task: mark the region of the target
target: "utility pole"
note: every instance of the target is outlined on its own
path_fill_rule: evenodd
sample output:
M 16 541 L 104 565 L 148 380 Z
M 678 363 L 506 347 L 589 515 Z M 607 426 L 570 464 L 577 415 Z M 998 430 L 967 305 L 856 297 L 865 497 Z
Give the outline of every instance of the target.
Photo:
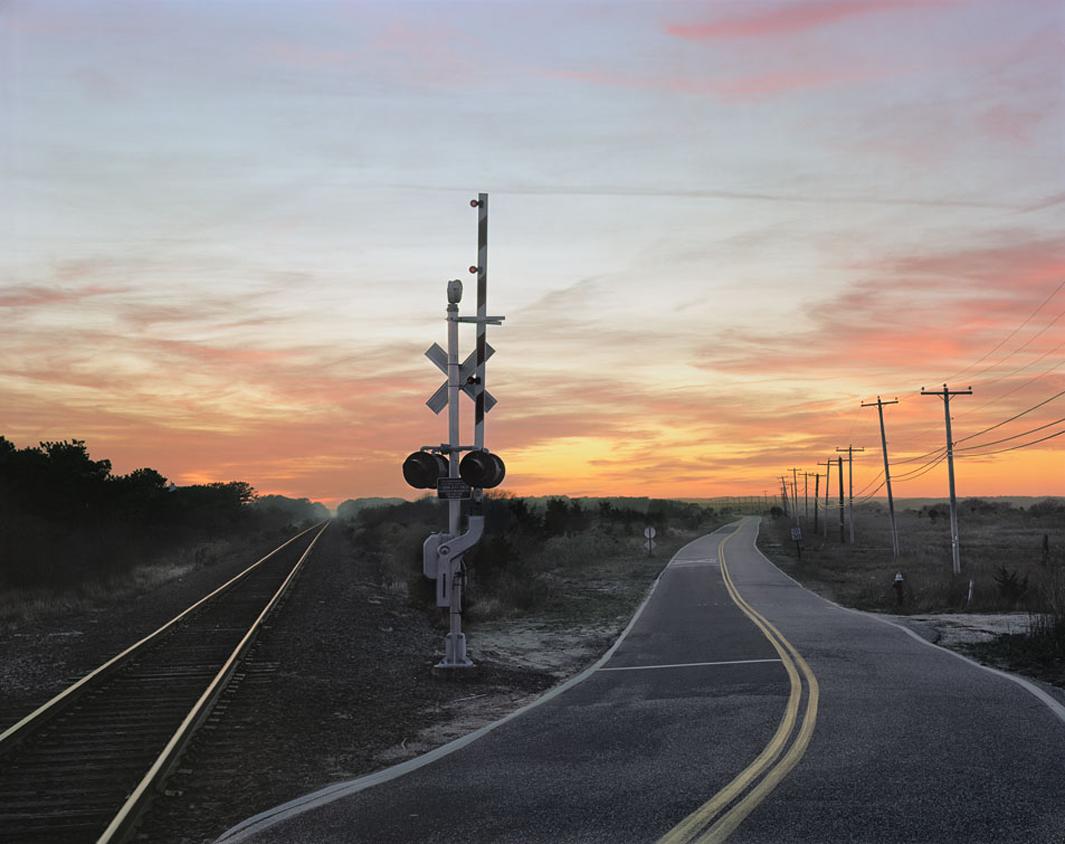
M 958 528 L 954 467 L 953 462 L 953 447 L 950 410 L 950 400 L 953 395 L 972 395 L 972 388 L 950 391 L 945 383 L 941 391 L 926 391 L 922 386 L 921 395 L 935 395 L 941 397 L 944 403 L 946 439 L 950 501 L 951 540 L 952 550 L 952 570 L 954 575 L 959 575 L 961 571 L 960 562 L 960 546 Z
M 842 463 L 842 457 L 838 457 L 838 470 L 839 478 L 838 482 L 839 500 L 840 524 L 840 541 L 842 545 L 845 541 L 845 519 L 844 496 L 843 474 Z
M 897 397 L 892 401 L 883 401 L 878 394 L 876 402 L 862 403 L 862 407 L 876 406 L 878 410 L 882 447 L 885 480 L 887 491 L 892 540 L 893 559 L 897 560 L 899 555 L 899 545 L 894 508 L 886 437 L 883 410 L 884 405 L 899 404 Z
M 814 508 L 814 534 L 816 535 L 819 530 L 818 526 L 819 522 L 818 514 L 819 508 L 819 489 L 820 473 L 815 473 L 815 485 Z
M 782 505 L 785 516 L 790 515 L 789 511 L 787 489 L 785 476 L 780 476 L 781 488 L 781 495 Z
M 809 497 L 808 480 L 812 473 L 804 472 L 804 518 L 808 523 L 809 519 Z
M 828 530 L 829 499 L 830 489 L 830 478 L 832 463 L 831 457 L 824 463 L 818 463 L 817 465 L 822 465 L 826 466 L 826 486 L 824 510 L 824 519 L 823 524 L 824 536 L 827 540 Z
M 837 447 L 836 452 L 847 453 L 848 457 L 848 509 L 849 531 L 850 544 L 855 544 L 854 523 L 853 496 L 853 455 L 854 451 L 862 452 L 865 448 L 859 448 L 855 449 L 851 444 L 845 449 Z
M 797 505 L 798 498 L 797 493 L 797 475 L 800 470 L 797 468 L 792 468 L 788 471 L 791 471 L 793 475 L 792 496 L 795 524 L 799 524 L 799 513 Z

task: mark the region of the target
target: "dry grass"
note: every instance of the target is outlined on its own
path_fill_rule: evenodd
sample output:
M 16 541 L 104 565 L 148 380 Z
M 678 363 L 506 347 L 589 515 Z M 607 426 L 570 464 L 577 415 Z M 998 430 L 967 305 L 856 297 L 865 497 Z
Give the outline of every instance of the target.
M 8 589 L 0 594 L 0 630 L 6 631 L 31 623 L 84 612 L 90 609 L 102 607 L 147 593 L 161 586 L 182 578 L 200 566 L 213 564 L 231 549 L 231 543 L 216 540 L 171 552 L 152 561 L 107 579 L 87 581 L 74 588 L 59 591 L 41 588 Z
M 806 538 L 801 562 L 789 537 L 789 520 L 765 518 L 759 546 L 794 577 L 840 603 L 870 610 L 911 612 L 1040 610 L 1049 577 L 1065 562 L 1065 522 L 1055 514 L 1035 515 L 1019 509 L 982 510 L 963 505 L 959 518 L 962 575 L 952 576 L 949 520 L 942 516 L 930 517 L 927 510 L 909 510 L 897 513 L 901 552 L 898 562 L 892 560 L 888 515 L 882 506 L 858 508 L 855 521 L 856 545 L 840 544 L 838 520 L 831 524 L 828 538 L 813 535 L 812 526 L 803 527 Z M 904 604 L 899 609 L 892 583 L 897 570 L 905 576 Z M 1047 534 L 1052 552 L 1048 566 L 1042 565 L 1042 535 Z M 1017 586 L 1012 590 L 1001 583 L 1004 574 L 1015 576 Z

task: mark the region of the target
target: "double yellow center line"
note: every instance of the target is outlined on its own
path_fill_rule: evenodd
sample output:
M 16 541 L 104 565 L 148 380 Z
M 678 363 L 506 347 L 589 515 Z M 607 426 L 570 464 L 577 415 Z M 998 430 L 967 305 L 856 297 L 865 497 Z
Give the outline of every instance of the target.
M 788 701 L 781 721 L 773 737 L 754 761 L 708 801 L 689 815 L 660 840 L 660 844 L 687 844 L 691 842 L 714 844 L 725 841 L 751 812 L 763 801 L 801 759 L 810 741 L 817 718 L 819 691 L 817 679 L 807 663 L 791 643 L 741 596 L 731 577 L 726 563 L 725 546 L 736 532 L 732 532 L 719 543 L 718 552 L 723 581 L 732 600 L 755 624 L 776 650 L 787 673 L 790 686 Z M 800 710 L 802 710 L 801 724 L 796 732 Z M 807 692 L 803 695 L 803 677 Z

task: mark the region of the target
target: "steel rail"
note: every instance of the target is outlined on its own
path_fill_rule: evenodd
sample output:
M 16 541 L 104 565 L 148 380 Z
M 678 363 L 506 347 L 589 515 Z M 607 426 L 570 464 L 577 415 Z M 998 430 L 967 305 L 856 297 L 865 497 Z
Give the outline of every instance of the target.
M 121 841 L 124 835 L 131 830 L 150 788 L 164 777 L 197 727 L 205 719 L 234 672 L 240 659 L 254 641 L 264 621 L 291 584 L 329 523 L 324 522 L 308 546 L 212 680 L 145 775 L 131 793 L 96 843 L 105 844 Z
M 31 724 L 38 725 L 46 718 L 57 714 L 60 708 L 72 702 L 90 682 L 107 674 L 126 662 L 143 648 L 158 639 L 163 634 L 195 610 L 229 588 L 293 542 L 315 529 L 318 525 L 314 525 L 289 539 L 171 619 L 153 632 L 144 637 L 92 671 L 37 708 L 0 734 L 0 754 L 21 737 L 17 735 Z

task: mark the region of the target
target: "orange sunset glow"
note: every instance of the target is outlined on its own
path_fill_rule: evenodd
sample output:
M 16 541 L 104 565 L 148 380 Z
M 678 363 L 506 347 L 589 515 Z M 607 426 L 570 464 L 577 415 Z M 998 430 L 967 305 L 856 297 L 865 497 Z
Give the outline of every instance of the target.
M 4 273 L 0 281 L 3 435 L 18 445 L 76 437 L 121 472 L 152 465 L 177 484 L 244 479 L 260 491 L 336 503 L 359 496 L 415 496 L 399 472 L 404 454 L 446 438 L 446 421 L 423 404 L 443 379 L 422 353 L 444 337 L 445 283 L 476 262 L 476 216 L 467 203 L 481 190 L 491 194 L 489 312 L 507 315 L 503 327 L 489 329 L 488 387 L 500 402 L 487 420 L 487 444 L 507 460 L 506 491 L 526 495 L 700 497 L 775 494 L 785 468 L 815 469 L 841 446 L 865 447 L 855 464 L 855 487 L 875 495 L 882 463 L 877 412 L 861 402 L 899 398 L 884 411 L 897 497 L 945 497 L 946 464 L 906 477 L 945 446 L 943 401 L 919 390 L 973 388 L 951 403 L 959 496 L 1065 495 L 1065 360 L 1065 100 L 1060 61 L 1065 19 L 1061 3 L 927 0 L 553 4 L 182 4 L 158 7 L 110 0 L 97 4 L 12 3 L 0 10 L 4 55 Z M 473 326 L 463 327 L 463 356 L 473 348 Z M 464 431 L 470 431 L 473 404 L 463 399 Z

